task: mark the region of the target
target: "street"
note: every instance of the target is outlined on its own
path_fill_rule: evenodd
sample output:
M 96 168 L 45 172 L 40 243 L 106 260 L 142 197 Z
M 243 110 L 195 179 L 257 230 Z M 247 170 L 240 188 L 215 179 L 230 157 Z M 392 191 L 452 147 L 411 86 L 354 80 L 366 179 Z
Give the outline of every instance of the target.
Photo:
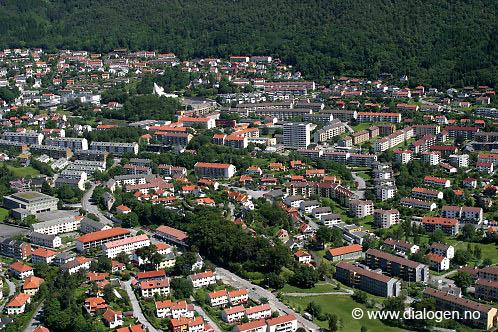
M 317 331 L 320 329 L 317 325 L 301 316 L 300 314 L 293 311 L 279 300 L 274 294 L 267 290 L 248 281 L 225 269 L 218 267 L 216 271 L 223 281 L 237 288 L 246 288 L 249 292 L 249 296 L 257 301 L 262 298 L 266 298 L 273 309 L 285 314 L 291 314 L 295 315 L 299 325 L 309 331 Z
M 82 208 L 88 212 L 93 214 L 97 216 L 102 223 L 107 224 L 112 226 L 113 222 L 105 216 L 103 214 L 100 210 L 97 205 L 95 205 L 91 202 L 91 198 L 94 190 L 96 186 L 96 184 L 92 184 L 92 187 L 87 191 L 84 194 L 81 202 Z
M 41 318 L 43 307 L 43 303 L 42 301 L 36 309 L 27 326 L 24 331 L 25 332 L 33 332 L 40 324 L 41 326 L 40 316 Z
M 221 332 L 221 330 L 217 324 L 208 316 L 202 308 L 201 305 L 200 307 L 192 296 L 190 299 L 194 307 L 194 310 L 198 313 L 199 313 L 202 318 L 209 324 L 210 324 L 213 329 L 217 332 Z
M 146 327 L 149 332 L 159 332 L 162 330 L 158 330 L 151 325 L 144 315 L 141 308 L 137 298 L 131 287 L 131 281 L 129 280 L 127 281 L 122 283 L 130 299 L 132 306 L 134 315 L 139 321 L 141 323 Z
M 365 195 L 366 183 L 364 179 L 359 176 L 358 176 L 356 172 L 353 172 L 351 173 L 354 179 L 357 183 L 358 185 L 356 189 L 354 192 L 359 198 L 360 199 L 364 199 Z

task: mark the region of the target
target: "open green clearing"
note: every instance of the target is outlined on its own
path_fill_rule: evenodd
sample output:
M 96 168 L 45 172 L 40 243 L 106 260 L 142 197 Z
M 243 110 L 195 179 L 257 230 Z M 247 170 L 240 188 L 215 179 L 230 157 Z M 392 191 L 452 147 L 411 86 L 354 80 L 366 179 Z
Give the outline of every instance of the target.
M 404 330 L 394 327 L 387 326 L 378 320 L 369 320 L 365 318 L 358 320 L 352 319 L 351 313 L 354 308 L 360 308 L 364 310 L 376 310 L 374 309 L 368 309 L 364 306 L 355 302 L 349 295 L 322 295 L 324 296 L 302 297 L 284 297 L 284 301 L 287 303 L 297 311 L 303 313 L 308 304 L 313 301 L 321 307 L 323 312 L 328 313 L 335 314 L 342 320 L 343 328 L 339 331 L 344 332 L 359 332 L 362 326 L 368 327 L 368 331 L 398 332 Z M 328 328 L 328 321 L 315 321 L 315 323 L 324 328 Z

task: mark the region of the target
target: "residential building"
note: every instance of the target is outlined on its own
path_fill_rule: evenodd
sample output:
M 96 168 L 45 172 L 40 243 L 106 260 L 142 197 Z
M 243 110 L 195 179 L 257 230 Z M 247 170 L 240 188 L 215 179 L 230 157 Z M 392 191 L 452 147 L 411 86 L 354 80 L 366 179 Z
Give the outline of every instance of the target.
M 137 155 L 139 150 L 139 147 L 137 143 L 129 143 L 107 142 L 101 142 L 93 141 L 90 145 L 90 150 L 106 151 L 107 152 L 119 156 L 126 154 L 130 154 Z
M 311 137 L 312 125 L 308 123 L 285 123 L 283 129 L 283 143 L 285 147 L 290 148 L 302 148 L 306 149 L 311 142 Z
M 350 203 L 350 210 L 352 215 L 357 218 L 363 218 L 365 217 L 373 214 L 374 208 L 373 202 L 369 200 L 351 200 Z
M 459 230 L 459 221 L 456 219 L 446 218 L 442 217 L 438 217 L 424 216 L 422 219 L 422 225 L 426 232 L 433 232 L 438 229 L 442 230 L 444 232 L 448 235 L 452 236 L 458 234 Z
M 377 227 L 382 228 L 389 228 L 394 225 L 398 223 L 399 223 L 400 218 L 400 214 L 398 210 L 396 209 L 387 210 L 379 209 L 375 209 L 373 215 L 374 213 L 374 223 Z
M 333 261 L 333 262 L 345 260 L 354 260 L 362 258 L 364 255 L 362 250 L 362 246 L 358 244 L 354 244 L 341 247 L 328 249 L 326 254 L 326 258 Z
M 426 288 L 424 291 L 424 295 L 430 298 L 434 298 L 436 301 L 436 307 L 438 310 L 455 311 L 459 311 L 459 319 L 463 324 L 482 329 L 489 330 L 496 326 L 495 323 L 498 310 L 488 305 L 479 303 L 468 299 L 449 294 L 445 292 L 431 288 Z M 474 317 L 474 315 L 468 315 L 473 312 L 479 312 L 479 317 Z
M 121 253 L 131 254 L 137 249 L 150 246 L 151 242 L 147 234 L 143 234 L 141 235 L 133 236 L 125 238 L 104 243 L 102 246 L 105 255 L 109 258 L 114 258 Z
M 388 275 L 395 277 L 399 277 L 405 281 L 414 282 L 427 282 L 429 273 L 428 268 L 426 265 L 387 253 L 376 249 L 369 249 L 366 253 L 366 265 L 372 269 L 377 269 L 379 268 Z
M 59 236 L 52 234 L 46 234 L 34 232 L 29 233 L 30 242 L 34 245 L 36 245 L 44 247 L 53 248 L 58 248 L 63 245 L 62 244 L 62 240 Z
M 194 166 L 195 172 L 198 177 L 215 178 L 230 178 L 235 175 L 236 169 L 234 165 L 230 164 L 211 163 L 203 162 L 197 162 Z
M 58 199 L 54 197 L 41 193 L 33 191 L 27 191 L 25 192 L 20 192 L 9 195 L 3 197 L 3 205 L 8 209 L 12 210 L 13 216 L 22 219 L 29 215 L 35 215 L 42 212 L 57 210 Z
M 207 286 L 216 283 L 216 276 L 214 272 L 212 271 L 207 271 L 199 273 L 188 276 L 194 288 L 198 288 Z
M 80 253 L 90 248 L 101 247 L 105 243 L 125 238 L 130 236 L 130 231 L 122 228 L 110 228 L 112 229 L 98 231 L 90 233 L 83 235 L 76 239 L 76 248 Z
M 0 248 L 2 255 L 16 259 L 21 260 L 25 260 L 31 256 L 31 244 L 18 240 L 7 238 L 0 243 Z
M 187 245 L 188 235 L 187 233 L 177 229 L 167 226 L 162 225 L 158 227 L 155 232 L 155 237 L 157 237 L 169 243 L 171 243 L 182 246 L 186 246 Z
M 154 297 L 156 294 L 162 296 L 168 296 L 170 292 L 170 283 L 168 278 L 163 279 L 144 281 L 140 282 L 139 286 L 141 291 L 141 295 L 144 297 Z
M 378 296 L 391 297 L 399 296 L 401 289 L 401 281 L 398 279 L 386 276 L 380 273 L 365 269 L 347 262 L 339 262 L 336 266 L 336 271 L 333 277 L 348 286 L 360 289 L 367 292 Z
M 30 303 L 31 303 L 31 297 L 27 294 L 23 293 L 19 293 L 13 297 L 6 305 L 5 307 L 8 315 L 16 315 L 24 313 L 26 309 L 26 305 Z

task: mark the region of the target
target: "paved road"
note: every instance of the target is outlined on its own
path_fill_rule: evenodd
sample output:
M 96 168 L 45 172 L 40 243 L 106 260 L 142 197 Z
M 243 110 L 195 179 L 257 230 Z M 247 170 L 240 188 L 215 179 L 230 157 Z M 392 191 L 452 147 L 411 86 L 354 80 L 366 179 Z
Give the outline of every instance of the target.
M 350 295 L 354 294 L 354 292 L 349 290 L 345 291 L 339 292 L 332 292 L 312 293 L 284 293 L 285 296 L 298 297 L 318 296 L 327 295 Z
M 207 314 L 202 308 L 201 305 L 200 307 L 192 296 L 190 299 L 194 307 L 194 310 L 200 314 L 207 323 L 211 325 L 211 326 L 216 332 L 220 332 L 222 331 L 219 327 Z
M 93 214 L 97 216 L 102 223 L 107 224 L 112 226 L 113 222 L 105 216 L 103 214 L 100 210 L 97 205 L 95 205 L 91 202 L 91 198 L 94 190 L 96 186 L 94 183 L 91 188 L 87 191 L 84 194 L 81 202 L 82 208 L 88 212 Z
M 29 322 L 27 327 L 25 328 L 24 332 L 33 332 L 37 327 L 41 325 L 41 322 L 39 318 L 40 318 L 42 313 L 43 307 L 43 302 L 41 302 L 35 311 Z
M 357 189 L 353 192 L 360 198 L 358 199 L 363 199 L 365 196 L 366 183 L 364 179 L 359 176 L 358 176 L 356 172 L 352 172 L 352 176 L 357 183 L 358 185 Z
M 137 298 L 131 287 L 131 281 L 129 280 L 123 283 L 126 291 L 131 302 L 133 310 L 134 315 L 139 321 L 141 323 L 146 327 L 149 332 L 158 332 L 161 330 L 158 330 L 151 325 L 144 315 L 140 306 Z
M 254 199 L 264 197 L 262 196 L 269 191 L 266 190 L 253 190 L 242 187 L 232 186 L 227 186 L 228 188 L 239 191 L 244 192 L 251 196 Z
M 9 288 L 9 292 L 7 296 L 7 294 L 3 294 L 4 299 L 6 299 L 10 298 L 14 295 L 16 291 L 16 287 L 15 284 L 2 274 Z M 0 312 L 3 312 L 3 310 L 7 302 L 6 300 L 1 306 L 0 304 Z
M 253 284 L 249 281 L 244 279 L 225 269 L 221 268 L 217 268 L 216 273 L 221 277 L 223 281 L 237 288 L 246 288 L 249 292 L 249 296 L 254 299 L 258 300 L 261 298 L 266 298 L 273 309 L 278 311 L 282 313 L 294 314 L 295 315 L 299 325 L 305 328 L 306 330 L 311 331 L 311 330 L 315 331 L 319 330 L 319 326 L 310 321 L 305 319 L 299 314 L 295 312 L 280 301 L 274 294 L 267 290 L 266 290 L 259 286 Z

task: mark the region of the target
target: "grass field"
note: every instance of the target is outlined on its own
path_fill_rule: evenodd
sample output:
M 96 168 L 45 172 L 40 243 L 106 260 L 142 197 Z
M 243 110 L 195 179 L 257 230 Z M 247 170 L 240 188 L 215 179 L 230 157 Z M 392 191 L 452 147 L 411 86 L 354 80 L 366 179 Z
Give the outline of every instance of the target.
M 317 283 L 313 288 L 305 289 L 300 288 L 286 284 L 285 287 L 280 290 L 281 293 L 320 293 L 333 292 L 337 292 L 336 286 L 334 284 L 326 283 Z
M 17 177 L 30 177 L 35 176 L 39 174 L 39 171 L 30 166 L 26 167 L 15 167 L 11 165 L 7 165 L 7 168 Z M 0 163 L 0 167 L 2 164 L 3 163 Z
M 8 215 L 9 215 L 9 211 L 3 208 L 0 208 L 0 222 L 2 222 L 7 219 Z
M 471 243 L 472 248 L 473 248 L 477 245 L 481 249 L 482 253 L 482 259 L 489 258 L 494 264 L 498 263 L 498 246 L 492 243 L 487 244 L 475 243 Z M 466 250 L 468 242 L 458 242 L 454 245 L 456 249 L 462 249 Z
M 297 311 L 303 313 L 308 304 L 313 301 L 321 307 L 323 312 L 335 314 L 342 320 L 343 328 L 339 331 L 344 332 L 359 332 L 362 326 L 368 327 L 368 331 L 399 332 L 405 330 L 388 326 L 377 320 L 369 320 L 365 318 L 358 320 L 352 319 L 351 313 L 354 308 L 360 308 L 364 310 L 369 310 L 364 306 L 357 303 L 349 296 L 341 295 L 322 295 L 324 296 L 302 297 L 284 297 L 284 301 L 287 303 Z M 328 328 L 328 322 L 324 321 L 314 321 L 321 327 Z

